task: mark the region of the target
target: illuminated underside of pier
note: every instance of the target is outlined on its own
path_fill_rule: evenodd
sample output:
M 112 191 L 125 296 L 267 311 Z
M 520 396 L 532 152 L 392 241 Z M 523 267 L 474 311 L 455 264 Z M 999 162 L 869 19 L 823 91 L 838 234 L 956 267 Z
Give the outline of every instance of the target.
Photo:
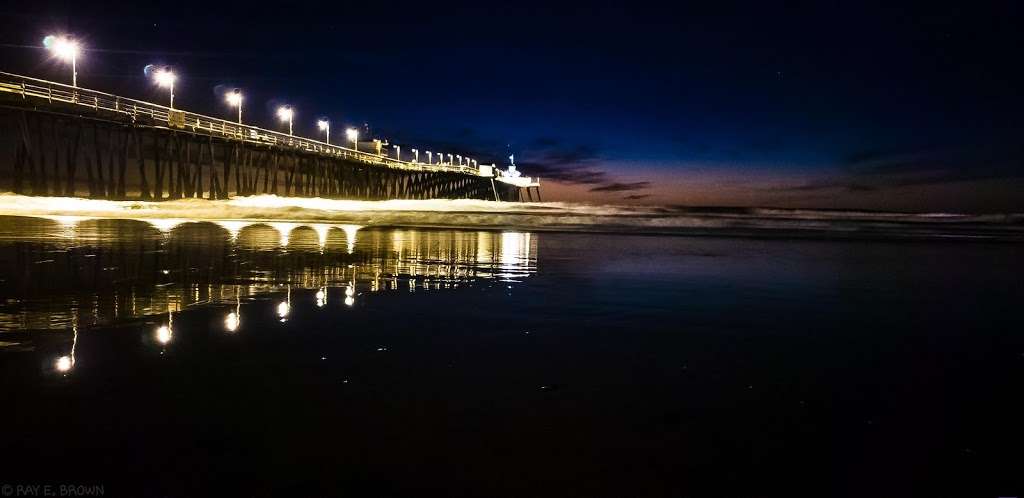
M 4 244 L 3 274 L 12 276 L 0 284 L 7 293 L 17 292 L 21 299 L 0 305 L 0 330 L 63 330 L 176 312 L 196 304 L 236 303 L 260 295 L 279 295 L 286 304 L 293 290 L 316 290 L 320 306 L 332 300 L 352 307 L 361 294 L 388 291 L 418 292 L 517 282 L 536 272 L 537 236 L 518 232 L 397 229 L 379 229 L 343 224 L 221 221 L 195 222 L 177 219 L 118 220 L 69 216 L 51 216 L 0 222 L 0 236 L 5 240 L 46 240 L 45 246 Z M 81 289 L 94 289 L 94 293 L 82 294 Z

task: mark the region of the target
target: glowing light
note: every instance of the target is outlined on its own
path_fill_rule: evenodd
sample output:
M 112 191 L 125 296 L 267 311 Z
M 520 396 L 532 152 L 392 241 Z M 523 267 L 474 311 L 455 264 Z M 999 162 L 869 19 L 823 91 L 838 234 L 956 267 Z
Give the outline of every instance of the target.
M 73 359 L 69 356 L 62 356 L 58 358 L 55 364 L 55 368 L 60 372 L 65 373 L 71 370 L 74 364 Z
M 229 234 L 231 240 L 236 240 L 240 232 L 243 228 L 252 224 L 253 223 L 248 222 L 225 220 L 215 222 L 220 226 L 226 230 Z
M 325 131 L 326 141 L 327 144 L 330 144 L 330 122 L 324 119 L 320 119 L 317 123 L 318 128 L 322 131 Z
M 289 135 L 293 135 L 293 128 L 292 130 L 294 111 L 290 106 L 282 106 L 278 108 L 277 113 L 278 118 L 283 121 L 287 121 L 289 126 Z
M 321 308 L 325 306 L 327 297 L 326 291 L 326 287 L 317 290 L 315 295 L 316 299 L 316 305 Z
M 144 221 L 163 233 L 168 233 L 180 224 L 188 222 L 187 220 L 170 218 L 171 219 L 148 218 L 139 220 Z
M 531 237 L 530 233 L 512 232 L 503 232 L 501 235 L 500 248 L 500 263 L 502 271 L 499 275 L 507 281 L 511 278 L 523 276 L 522 269 L 528 263 L 530 251 Z
M 173 332 L 170 327 L 166 325 L 161 325 L 163 326 L 158 327 L 155 334 L 156 340 L 161 344 L 166 345 L 172 340 L 173 336 Z
M 277 309 L 277 313 L 280 318 L 284 319 L 289 315 L 290 311 L 290 305 L 287 301 L 283 301 L 278 304 Z
M 359 133 L 357 129 L 353 128 L 347 128 L 346 131 L 346 137 L 353 142 L 353 149 L 358 150 L 358 139 Z
M 77 216 L 83 219 L 112 218 L 137 220 L 166 228 L 194 221 L 210 221 L 220 224 L 230 231 L 229 226 L 237 222 L 224 220 L 258 219 L 273 222 L 312 220 L 320 221 L 336 219 L 341 223 L 355 213 L 391 212 L 493 214 L 515 214 L 520 208 L 510 203 L 470 199 L 436 199 L 426 200 L 398 199 L 374 201 L 342 200 L 318 198 L 284 197 L 272 195 L 254 195 L 214 201 L 194 199 L 158 201 L 115 201 L 60 197 L 39 197 L 0 193 L 0 214 L 8 215 L 44 217 Z M 626 212 L 614 208 L 555 204 L 544 207 L 553 213 L 594 218 Z
M 80 51 L 80 47 L 77 42 L 66 37 L 55 37 L 49 36 L 44 39 L 44 46 L 47 46 L 47 39 L 49 39 L 50 43 L 47 47 L 55 56 L 69 62 L 76 58 Z
M 224 322 L 226 330 L 230 332 L 235 332 L 238 328 L 240 324 L 240 320 L 238 314 L 234 312 L 230 312 L 226 317 Z
M 243 98 L 240 90 L 236 88 L 233 92 L 227 94 L 226 99 L 229 104 L 238 108 L 238 123 L 241 124 L 242 122 L 242 104 Z
M 49 49 L 54 56 L 72 64 L 72 86 L 77 88 L 77 66 L 76 61 L 80 50 L 80 46 L 76 41 L 64 36 L 59 37 L 51 35 L 44 38 L 43 43 L 46 48 Z
M 172 88 L 175 82 L 177 77 L 172 71 L 167 68 L 159 70 L 154 74 L 154 79 L 158 86 L 168 88 Z
M 345 291 L 345 295 L 350 297 L 354 296 L 355 292 L 354 287 L 350 285 L 351 286 L 347 286 Z
M 299 225 L 295 223 L 279 222 L 281 223 L 269 223 L 270 226 L 276 230 L 277 230 L 280 236 L 280 243 L 281 247 L 286 247 L 289 243 L 289 238 L 291 231 Z
M 344 301 L 345 305 L 349 306 L 353 306 L 355 301 L 353 297 L 351 296 L 347 296 Z
M 341 225 L 340 227 L 344 232 L 346 236 L 347 246 L 347 251 L 350 255 L 353 253 L 356 246 L 357 234 L 358 230 L 363 227 L 359 225 Z
M 326 245 L 328 234 L 331 227 L 325 224 L 314 224 L 309 226 L 317 233 L 318 237 L 318 241 L 320 249 L 323 250 Z
M 170 103 L 169 108 L 174 109 L 174 85 L 177 77 L 169 68 L 165 67 L 165 68 L 160 69 L 153 73 L 154 80 L 158 86 L 164 87 L 169 89 L 170 99 Z

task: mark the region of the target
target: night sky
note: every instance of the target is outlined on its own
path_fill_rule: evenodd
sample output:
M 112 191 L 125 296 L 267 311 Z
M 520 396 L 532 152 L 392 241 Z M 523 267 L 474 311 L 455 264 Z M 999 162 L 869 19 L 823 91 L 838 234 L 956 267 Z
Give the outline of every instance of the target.
M 459 153 L 503 165 L 512 151 L 525 174 L 541 177 L 546 200 L 694 205 L 769 206 L 926 211 L 1024 211 L 1024 80 L 1021 6 L 1007 4 L 868 8 L 849 2 L 774 5 L 774 1 L 699 7 L 591 3 L 567 6 L 369 2 L 337 2 L 317 8 L 209 3 L 116 3 L 77 2 L 26 4 L 1 9 L 0 70 L 63 81 L 70 79 L 68 68 L 48 58 L 40 43 L 47 33 L 70 33 L 87 47 L 79 63 L 79 85 L 164 103 L 167 94 L 143 78 L 143 65 L 171 64 L 180 75 L 175 105 L 214 116 L 233 117 L 220 92 L 240 86 L 246 96 L 245 121 L 280 129 L 272 111 L 282 102 L 296 107 L 296 132 L 314 137 L 316 118 L 329 117 L 338 142 L 346 125 L 368 126 L 372 134 L 409 148 Z

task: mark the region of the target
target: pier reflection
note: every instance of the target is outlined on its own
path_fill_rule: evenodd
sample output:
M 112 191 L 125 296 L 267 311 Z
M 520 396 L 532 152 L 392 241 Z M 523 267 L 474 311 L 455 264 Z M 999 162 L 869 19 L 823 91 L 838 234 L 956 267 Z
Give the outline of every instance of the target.
M 364 228 L 354 225 L 306 224 L 272 222 L 254 223 L 237 221 L 193 222 L 182 220 L 122 220 L 56 216 L 46 218 L 0 217 L 0 320 L 0 332 L 70 329 L 118 323 L 144 317 L 160 317 L 161 325 L 153 332 L 155 341 L 165 345 L 173 340 L 172 316 L 188 307 L 207 304 L 230 305 L 221 323 L 227 332 L 237 331 L 244 322 L 242 303 L 258 295 L 273 295 L 279 319 L 286 320 L 292 308 L 291 290 L 314 290 L 316 307 L 332 304 L 355 305 L 362 293 L 454 289 L 483 281 L 519 282 L 536 272 L 537 236 L 529 233 L 444 230 Z M 65 371 L 73 368 L 73 355 L 56 367 Z

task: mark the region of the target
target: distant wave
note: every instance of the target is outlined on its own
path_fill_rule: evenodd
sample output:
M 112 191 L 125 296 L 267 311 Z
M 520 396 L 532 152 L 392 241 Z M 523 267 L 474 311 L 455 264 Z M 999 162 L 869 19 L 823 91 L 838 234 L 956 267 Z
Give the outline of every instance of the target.
M 1024 214 L 891 213 L 887 212 L 767 208 L 598 205 L 557 202 L 517 203 L 476 200 L 408 200 L 362 201 L 309 198 L 286 198 L 267 195 L 220 200 L 188 199 L 155 202 L 95 200 L 76 198 L 34 197 L 5 193 L 0 195 L 0 215 L 41 216 L 73 216 L 102 218 L 272 221 L 337 223 L 377 226 L 453 227 L 542 231 L 578 231 L 686 235 L 767 237 L 866 238 L 904 239 L 975 239 L 1024 242 Z

